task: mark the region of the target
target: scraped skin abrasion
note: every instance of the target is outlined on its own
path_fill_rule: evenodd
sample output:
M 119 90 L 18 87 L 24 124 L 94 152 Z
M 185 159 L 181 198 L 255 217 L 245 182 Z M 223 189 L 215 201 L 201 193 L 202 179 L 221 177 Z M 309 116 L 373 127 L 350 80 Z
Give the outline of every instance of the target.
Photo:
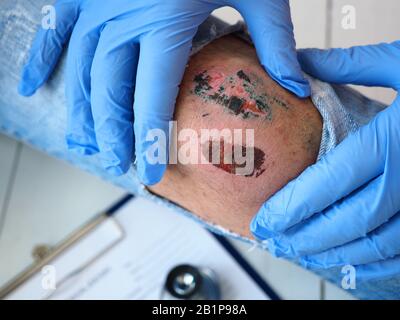
M 213 42 L 191 58 L 181 85 L 175 113 L 177 124 L 177 131 L 187 128 L 194 129 L 200 137 L 202 129 L 232 130 L 240 128 L 243 132 L 250 128 L 254 133 L 254 170 L 246 175 L 235 174 L 241 165 L 237 165 L 231 157 L 233 147 L 237 146 L 244 153 L 246 149 L 245 139 L 240 143 L 225 144 L 219 150 L 220 164 L 184 164 L 169 165 L 164 178 L 159 184 L 152 186 L 150 190 L 182 206 L 201 218 L 236 233 L 250 238 L 249 224 L 253 216 L 267 199 L 291 180 L 296 177 L 308 166 L 314 163 L 318 154 L 322 128 L 321 118 L 316 108 L 309 99 L 299 99 L 281 87 L 266 74 L 259 62 L 254 47 L 233 36 L 227 36 Z M 206 154 L 211 152 L 219 140 L 214 140 L 215 144 L 206 143 L 198 146 L 200 153 Z M 183 142 L 178 142 L 178 148 Z
M 263 82 L 256 74 L 252 73 L 248 75 L 242 70 L 237 71 L 235 74 L 225 75 L 222 71 L 212 70 L 213 71 L 205 70 L 195 75 L 194 80 L 195 86 L 192 92 L 202 98 L 205 102 L 216 103 L 224 107 L 228 111 L 235 115 L 239 115 L 244 119 L 251 117 L 262 117 L 267 120 L 272 120 L 272 108 L 277 105 L 287 109 L 287 103 L 274 96 L 271 96 L 259 90 L 259 88 L 262 88 Z

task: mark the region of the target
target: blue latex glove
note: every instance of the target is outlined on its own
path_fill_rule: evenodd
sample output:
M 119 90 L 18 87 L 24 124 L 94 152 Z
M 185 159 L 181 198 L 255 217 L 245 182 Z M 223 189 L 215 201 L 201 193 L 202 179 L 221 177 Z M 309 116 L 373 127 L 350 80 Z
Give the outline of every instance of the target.
M 360 265 L 358 276 L 368 278 L 386 276 L 400 272 L 400 100 L 399 95 L 391 106 L 377 115 L 371 122 L 347 138 L 318 162 L 304 171 L 299 177 L 291 182 L 264 204 L 252 222 L 251 229 L 255 236 L 261 239 L 266 239 L 272 252 L 276 255 L 291 258 L 301 257 L 301 262 L 308 267 L 325 268 L 343 265 Z M 361 85 L 390 87 L 400 91 L 400 40 L 391 44 L 382 44 L 374 46 L 355 47 L 348 49 L 319 50 L 315 49 L 299 51 L 299 61 L 306 72 L 324 81 L 334 83 L 349 83 Z
M 68 105 L 67 145 L 83 154 L 92 154 L 100 152 L 104 167 L 114 174 L 119 175 L 125 173 L 131 164 L 134 144 L 139 177 L 145 184 L 153 184 L 160 181 L 166 168 L 166 164 L 150 164 L 146 158 L 146 152 L 153 143 L 145 141 L 148 129 L 160 128 L 168 135 L 168 121 L 172 119 L 175 101 L 190 51 L 192 40 L 199 26 L 214 9 L 228 5 L 238 9 L 247 23 L 258 52 L 259 59 L 268 73 L 283 86 L 302 98 L 310 95 L 309 83 L 303 78 L 296 54 L 288 0 L 266 0 L 252 1 L 230 0 L 114 0 L 105 1 L 91 0 L 58 0 L 55 5 L 57 16 L 56 30 L 46 30 L 40 29 L 34 42 L 28 62 L 23 71 L 18 92 L 28 97 L 47 81 L 55 66 L 65 45 L 69 41 L 66 75 L 66 92 Z

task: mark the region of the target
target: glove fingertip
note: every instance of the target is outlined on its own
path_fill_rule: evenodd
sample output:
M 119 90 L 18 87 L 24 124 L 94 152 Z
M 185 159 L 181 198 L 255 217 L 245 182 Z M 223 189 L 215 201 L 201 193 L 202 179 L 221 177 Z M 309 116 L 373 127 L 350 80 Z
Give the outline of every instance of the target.
M 270 238 L 272 239 L 268 239 L 268 250 L 274 257 L 279 258 L 291 258 L 290 252 L 289 252 L 286 250 L 282 249 L 282 248 L 275 238 Z
M 33 95 L 36 91 L 36 88 L 32 87 L 31 85 L 22 79 L 21 80 L 18 85 L 18 93 L 22 96 L 29 97 Z
M 72 144 L 68 144 L 67 142 L 67 145 L 68 149 L 76 153 L 81 155 L 88 156 L 93 155 L 99 152 L 98 150 L 91 147 L 78 145 Z
M 118 177 L 116 176 L 121 176 L 127 172 L 122 168 L 119 166 L 105 166 L 106 171 L 110 173 L 112 175 Z
M 132 163 L 131 156 L 132 150 L 129 144 L 120 143 L 112 144 L 108 144 L 104 143 L 99 144 L 100 148 L 100 158 L 104 169 L 110 173 L 115 176 L 119 176 L 123 175 L 128 172 L 130 168 Z
M 300 98 L 306 98 L 310 96 L 311 94 L 311 89 L 309 84 L 307 80 L 304 79 L 304 81 L 285 81 L 280 84 Z
M 154 185 L 160 182 L 162 179 L 166 170 L 166 164 L 157 164 L 153 165 L 147 164 L 143 164 L 145 165 L 138 165 L 138 174 L 140 181 L 144 184 L 148 186 Z
M 278 234 L 283 232 L 287 229 L 291 222 L 284 210 L 279 207 L 275 205 L 276 201 L 274 197 L 263 204 L 262 208 L 259 211 L 257 215 L 259 223 L 271 234 Z M 282 202 L 282 198 L 277 201 Z
M 250 224 L 250 230 L 255 237 L 260 240 L 264 240 L 272 238 L 278 235 L 274 232 L 266 228 L 263 222 L 262 217 L 261 219 L 258 213 L 252 220 Z
M 81 155 L 93 155 L 99 152 L 99 149 L 95 141 L 95 139 L 96 138 L 87 136 L 85 139 L 79 136 L 78 136 L 71 133 L 67 134 L 65 138 L 66 144 L 68 149 Z
M 161 119 L 155 116 L 151 117 L 150 116 L 142 117 L 140 113 L 136 113 L 135 123 L 134 124 L 135 146 L 136 168 L 138 176 L 141 182 L 146 185 L 153 185 L 161 181 L 167 167 L 168 162 L 169 142 L 169 122 Z
M 28 97 L 33 95 L 36 91 L 38 87 L 34 83 L 33 79 L 37 78 L 37 76 L 33 76 L 31 75 L 31 71 L 29 67 L 29 65 L 25 65 L 21 74 L 21 78 L 19 83 L 18 86 L 18 92 L 20 95 Z
M 289 71 L 283 69 L 274 71 L 269 69 L 269 74 L 275 81 L 279 83 L 279 85 L 288 90 L 300 98 L 308 98 L 311 94 L 311 88 L 309 83 L 302 73 L 299 68 L 298 72 L 293 73 L 293 71 L 289 72 Z

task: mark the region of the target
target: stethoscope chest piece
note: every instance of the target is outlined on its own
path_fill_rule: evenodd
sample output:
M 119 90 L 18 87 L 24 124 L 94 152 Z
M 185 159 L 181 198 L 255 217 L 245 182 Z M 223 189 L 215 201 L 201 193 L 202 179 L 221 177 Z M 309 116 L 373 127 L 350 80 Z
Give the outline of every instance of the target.
M 164 299 L 206 300 L 216 300 L 220 299 L 220 291 L 215 273 L 210 268 L 199 268 L 187 264 L 183 264 L 175 267 L 169 272 L 165 283 L 164 294 Z

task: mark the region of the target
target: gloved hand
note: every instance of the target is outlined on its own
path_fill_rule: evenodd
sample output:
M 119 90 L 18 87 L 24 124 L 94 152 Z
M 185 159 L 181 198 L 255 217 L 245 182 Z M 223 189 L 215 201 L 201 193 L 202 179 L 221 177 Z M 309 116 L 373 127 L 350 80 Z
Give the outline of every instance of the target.
M 358 278 L 376 278 L 400 273 L 400 97 L 398 96 L 391 106 L 380 113 L 368 124 L 347 138 L 318 162 L 304 171 L 298 178 L 292 181 L 265 203 L 251 223 L 251 229 L 255 236 L 261 239 L 267 239 L 270 248 L 275 255 L 291 258 L 301 257 L 301 262 L 308 267 L 323 268 L 345 265 L 359 265 L 357 274 Z M 392 43 L 343 49 L 324 50 L 308 49 L 299 52 L 299 59 L 304 71 L 326 82 L 388 87 L 400 90 L 400 41 Z
M 310 96 L 309 84 L 303 77 L 297 60 L 288 0 L 268 0 L 252 1 L 230 0 L 112 0 L 107 1 L 87 0 L 60 0 L 55 3 L 57 21 L 55 30 L 40 29 L 34 42 L 28 62 L 23 71 L 19 91 L 24 96 L 32 95 L 48 78 L 56 65 L 64 46 L 70 37 L 66 74 L 66 92 L 68 105 L 67 145 L 85 155 L 100 152 L 104 167 L 114 174 L 119 175 L 125 173 L 129 168 L 135 143 L 138 175 L 145 184 L 153 184 L 160 181 L 166 168 L 166 163 L 150 164 L 146 156 L 148 148 L 155 142 L 145 140 L 149 129 L 161 129 L 168 136 L 168 122 L 172 119 L 175 101 L 190 51 L 192 40 L 199 26 L 213 10 L 226 5 L 234 7 L 245 17 L 262 64 L 271 77 L 300 97 Z

